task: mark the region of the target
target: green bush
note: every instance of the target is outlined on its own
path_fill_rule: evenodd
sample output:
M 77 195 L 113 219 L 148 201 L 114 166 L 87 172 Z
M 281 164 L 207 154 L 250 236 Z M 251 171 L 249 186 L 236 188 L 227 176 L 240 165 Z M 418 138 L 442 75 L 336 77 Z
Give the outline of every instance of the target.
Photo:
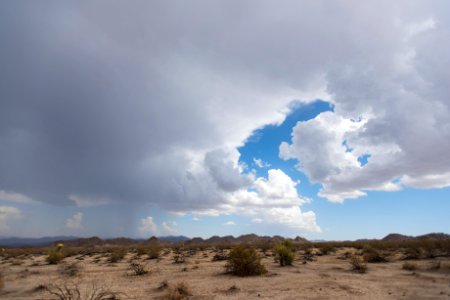
M 294 252 L 287 246 L 290 245 L 283 242 L 277 245 L 274 250 L 277 256 L 277 259 L 280 265 L 280 266 L 284 266 L 291 265 L 294 259 Z
M 226 272 L 234 275 L 241 276 L 246 276 L 261 275 L 267 272 L 266 268 L 261 264 L 261 259 L 258 255 L 255 249 L 248 246 L 240 245 L 230 251 L 228 261 L 225 266 Z

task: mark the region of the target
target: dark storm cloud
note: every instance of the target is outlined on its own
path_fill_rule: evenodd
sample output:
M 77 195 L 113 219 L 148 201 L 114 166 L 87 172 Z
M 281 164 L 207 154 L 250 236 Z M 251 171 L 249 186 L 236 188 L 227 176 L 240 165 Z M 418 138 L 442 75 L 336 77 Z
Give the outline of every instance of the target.
M 370 64 L 385 67 L 377 75 L 384 76 L 392 63 L 389 59 L 401 52 L 403 44 L 399 43 L 405 31 L 403 27 L 394 25 L 399 21 L 412 22 L 434 10 L 416 4 L 407 7 L 383 2 L 374 6 L 352 2 L 242 1 L 165 1 L 103 2 L 3 1 L 0 7 L 0 190 L 22 194 L 38 201 L 64 205 L 77 202 L 89 207 L 88 202 L 150 202 L 170 210 L 199 210 L 213 208 L 227 199 L 226 193 L 249 185 L 249 179 L 238 170 L 236 150 L 255 128 L 283 120 L 289 102 L 295 99 L 311 100 L 324 94 L 325 87 L 336 94 L 343 107 L 359 107 L 360 95 L 365 96 L 367 90 L 365 85 L 349 86 L 348 82 L 360 77 L 357 71 L 341 84 L 334 72 L 346 66 L 357 68 Z M 341 97 L 341 86 L 350 91 Z M 420 59 L 427 60 L 426 50 Z M 227 159 L 216 156 L 224 152 Z

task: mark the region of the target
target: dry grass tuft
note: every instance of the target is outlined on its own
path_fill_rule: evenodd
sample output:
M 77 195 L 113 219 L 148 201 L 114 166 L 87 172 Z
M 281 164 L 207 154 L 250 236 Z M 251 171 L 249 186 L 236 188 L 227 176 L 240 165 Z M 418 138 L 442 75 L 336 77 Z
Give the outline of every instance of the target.
M 169 289 L 167 293 L 164 298 L 164 299 L 169 300 L 180 300 L 185 299 L 192 295 L 190 289 L 186 283 L 182 282 L 176 284 L 174 288 Z
M 416 263 L 406 262 L 404 264 L 403 262 L 402 269 L 404 270 L 413 271 L 418 269 L 419 268 L 417 264 Z
M 59 273 L 64 276 L 70 277 L 74 277 L 79 275 L 81 271 L 81 267 L 80 264 L 76 263 L 72 263 L 70 264 L 64 264 L 60 265 L 59 269 Z
M 168 288 L 169 288 L 169 284 L 167 280 L 165 280 L 161 282 L 157 289 L 160 290 L 164 290 Z
M 120 299 L 119 297 L 120 293 L 112 291 L 102 286 L 97 286 L 94 284 L 88 286 L 83 290 L 80 286 L 80 284 L 74 283 L 72 284 L 66 283 L 58 285 L 43 286 L 48 293 L 51 298 L 47 299 L 58 300 L 113 300 Z

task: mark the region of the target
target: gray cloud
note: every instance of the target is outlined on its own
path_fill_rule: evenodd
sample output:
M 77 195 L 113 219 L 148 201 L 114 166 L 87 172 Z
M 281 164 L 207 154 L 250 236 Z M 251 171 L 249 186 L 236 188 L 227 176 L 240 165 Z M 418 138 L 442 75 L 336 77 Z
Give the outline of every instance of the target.
M 444 9 L 434 5 L 447 5 L 439 2 L 381 2 L 374 5 L 350 2 L 244 1 L 192 1 L 184 3 L 168 1 L 109 2 L 107 6 L 99 2 L 4 2 L 0 11 L 0 66 L 0 190 L 16 193 L 37 201 L 61 205 L 74 205 L 74 199 L 86 206 L 102 203 L 153 203 L 166 210 L 177 211 L 214 209 L 228 200 L 226 193 L 249 185 L 249 177 L 239 171 L 236 150 L 257 127 L 282 122 L 292 99 L 311 100 L 331 93 L 338 113 L 344 117 L 357 116 L 376 108 L 376 115 L 352 141 L 372 145 L 379 142 L 405 145 L 413 145 L 412 136 L 419 130 L 423 145 L 435 149 L 436 140 L 440 138 L 439 154 L 449 149 L 445 139 L 448 102 L 441 100 L 448 96 L 447 74 L 446 36 Z M 406 24 L 431 17 L 437 20 L 436 35 L 404 44 Z M 414 72 L 420 73 L 419 78 L 406 71 L 393 79 L 391 68 L 412 43 L 416 52 Z M 415 173 L 406 173 L 414 178 L 429 174 L 430 169 L 448 171 L 448 165 L 421 159 Z M 430 125 L 413 128 L 407 126 L 419 116 L 405 114 L 405 110 L 424 113 L 420 119 Z M 423 150 L 411 146 L 403 157 L 422 158 Z M 415 90 L 414 97 L 403 97 L 396 82 L 398 78 L 406 91 Z M 328 186 L 339 185 L 335 181 L 325 182 L 319 174 L 317 179 Z M 373 155 L 368 166 L 374 165 L 377 158 Z M 384 171 L 385 161 L 376 168 Z M 436 50 L 444 60 L 437 59 Z M 441 47 L 435 47 L 439 38 Z M 419 84 L 425 78 L 424 88 Z

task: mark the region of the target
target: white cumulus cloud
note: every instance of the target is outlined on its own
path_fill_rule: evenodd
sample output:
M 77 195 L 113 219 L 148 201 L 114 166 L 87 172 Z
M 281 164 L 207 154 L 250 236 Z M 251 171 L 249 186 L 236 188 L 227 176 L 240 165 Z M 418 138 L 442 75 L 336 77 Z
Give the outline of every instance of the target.
M 71 217 L 67 219 L 66 218 L 65 224 L 67 228 L 72 229 L 80 229 L 82 228 L 83 214 L 82 212 L 77 212 Z
M 157 225 L 154 223 L 153 218 L 154 217 L 149 216 L 148 217 L 141 219 L 139 230 L 143 233 L 149 235 L 155 235 L 157 232 Z
M 16 192 L 0 190 L 0 200 L 24 204 L 33 204 L 38 203 L 35 201 L 31 198 L 23 194 L 17 193 Z
M 162 222 L 162 226 L 163 234 L 169 235 L 173 235 L 178 233 L 177 227 L 177 223 L 174 221 L 169 221 L 165 222 Z
M 10 206 L 0 206 L 0 232 L 3 233 L 7 233 L 10 228 L 8 224 L 9 221 L 14 220 L 20 219 L 22 217 L 21 212 L 18 208 Z

